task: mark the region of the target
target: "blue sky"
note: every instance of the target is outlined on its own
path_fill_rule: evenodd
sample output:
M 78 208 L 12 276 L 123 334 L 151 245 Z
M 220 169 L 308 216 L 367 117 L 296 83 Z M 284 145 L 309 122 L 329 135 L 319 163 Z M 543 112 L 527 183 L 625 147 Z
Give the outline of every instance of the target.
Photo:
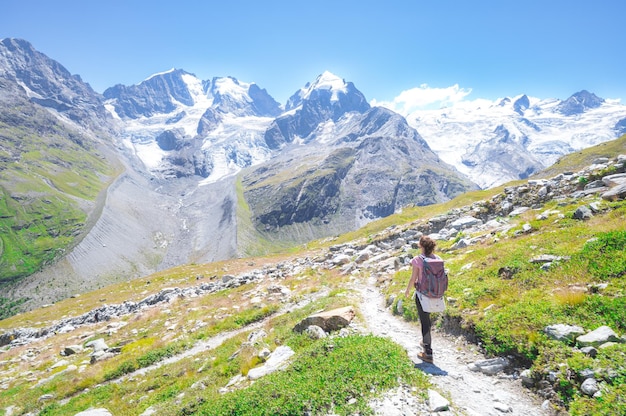
M 116 84 L 136 84 L 153 74 L 173 68 L 183 69 L 203 79 L 219 76 L 233 76 L 245 82 L 256 82 L 282 104 L 294 92 L 326 70 L 352 82 L 371 101 L 390 101 L 407 91 L 420 95 L 425 105 L 481 98 L 492 99 L 524 93 L 539 98 L 566 98 L 583 88 L 605 98 L 618 98 L 626 104 L 625 2 L 621 0 L 578 1 L 545 0 L 509 1 L 336 0 L 246 1 L 132 1 L 4 0 L 0 6 L 0 38 L 13 37 L 26 39 L 38 50 L 59 62 L 74 74 L 78 74 L 99 93 Z

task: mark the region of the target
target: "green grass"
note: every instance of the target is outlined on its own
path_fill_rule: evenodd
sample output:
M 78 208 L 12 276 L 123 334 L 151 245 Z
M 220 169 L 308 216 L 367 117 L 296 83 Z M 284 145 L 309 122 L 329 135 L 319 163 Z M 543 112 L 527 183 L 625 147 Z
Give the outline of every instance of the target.
M 94 327 L 87 327 L 72 334 L 72 340 L 61 334 L 43 342 L 47 345 L 58 342 L 58 347 L 43 348 L 36 368 L 28 368 L 37 379 L 55 377 L 37 386 L 23 377 L 17 377 L 8 390 L 0 390 L 0 410 L 13 403 L 20 403 L 16 412 L 43 412 L 50 415 L 74 414 L 91 407 L 106 407 L 116 414 L 139 414 L 152 404 L 159 407 L 159 414 L 180 414 L 179 409 L 204 398 L 208 391 L 191 389 L 191 384 L 201 382 L 215 395 L 235 374 L 246 372 L 254 362 L 244 354 L 236 355 L 247 337 L 246 331 L 230 339 L 217 348 L 152 370 L 145 376 L 135 375 L 118 384 L 115 380 L 180 353 L 201 342 L 221 333 L 242 328 L 266 319 L 267 345 L 272 349 L 279 345 L 290 345 L 297 351 L 307 347 L 310 343 L 307 338 L 292 331 L 293 326 L 303 318 L 321 309 L 345 306 L 346 296 L 329 296 L 286 314 L 276 315 L 280 302 L 266 302 L 259 306 L 247 302 L 248 295 L 255 285 L 246 285 L 201 297 L 180 299 L 167 306 L 172 311 L 163 311 L 159 308 L 149 309 L 123 319 L 126 324 L 122 329 L 108 335 L 93 335 Z M 48 369 L 58 359 L 58 352 L 62 345 L 84 343 L 97 337 L 103 337 L 109 346 L 121 346 L 121 354 L 104 361 L 86 365 L 82 372 L 61 372 L 63 366 L 51 373 Z M 298 298 L 327 284 L 334 294 L 345 293 L 335 288 L 345 283 L 345 278 L 328 276 L 325 272 L 302 270 L 303 274 L 282 279 L 282 284 L 292 288 L 294 297 Z M 175 268 L 145 279 L 152 282 L 149 286 L 171 287 L 174 281 L 178 285 L 184 281 L 195 282 L 197 273 L 212 274 L 214 265 Z M 106 296 L 123 296 L 137 295 L 146 285 L 140 281 L 121 284 L 93 293 L 93 299 L 102 299 Z M 94 305 L 90 293 L 76 299 L 65 301 L 41 310 L 56 317 L 66 314 L 77 315 L 67 308 L 78 301 Z M 7 351 L 3 358 L 7 360 L 1 370 L 21 374 L 22 361 L 7 358 L 21 355 L 19 348 Z M 33 311 L 1 322 L 20 325 L 46 318 Z M 80 366 L 89 361 L 88 351 L 67 357 L 71 364 Z M 38 399 L 46 393 L 54 393 L 54 403 L 43 402 Z M 232 271 L 236 263 L 249 263 L 243 260 L 229 262 Z M 180 392 L 187 392 L 182 403 L 177 397 Z M 175 330 L 167 329 L 174 324 Z
M 616 155 L 623 154 L 626 149 L 626 134 L 618 139 L 598 144 L 598 145 L 563 156 L 553 165 L 536 174 L 531 178 L 550 178 L 567 171 L 576 172 L 592 164 L 594 160 L 600 157 L 615 157 Z
M 324 414 L 332 412 L 339 415 L 373 414 L 367 403 L 368 399 L 398 385 L 399 381 L 420 387 L 424 392 L 428 384 L 424 374 L 415 369 L 403 348 L 386 339 L 370 336 L 352 336 L 350 337 L 318 341 L 298 354 L 292 365 L 285 372 L 277 372 L 263 378 L 244 390 L 234 392 L 192 409 L 194 414 L 207 415 L 292 415 L 310 413 L 314 414 Z
M 61 123 L 47 112 L 25 102 L 17 102 L 13 107 L 0 110 L 0 147 L 3 151 L 0 157 L 0 287 L 34 273 L 66 252 L 84 229 L 88 212 L 83 210 L 84 202 L 94 202 L 119 169 L 100 155 L 95 142 Z M 7 317 L 6 309 L 0 319 Z
M 531 366 L 540 373 L 557 371 L 565 375 L 556 385 L 562 407 L 574 409 L 575 414 L 600 414 L 609 407 L 607 397 L 615 398 L 623 410 L 623 369 L 626 365 L 623 345 L 609 349 L 595 360 L 586 357 L 572 349 L 573 345 L 566 345 L 550 340 L 544 332 L 546 326 L 559 323 L 580 326 L 589 332 L 604 324 L 623 336 L 626 332 L 626 220 L 626 201 L 604 205 L 609 210 L 586 222 L 569 219 L 574 208 L 582 203 L 578 202 L 559 208 L 566 215 L 564 219 L 555 221 L 555 216 L 544 220 L 530 219 L 536 215 L 532 212 L 517 220 L 521 223 L 531 221 L 534 229 L 530 234 L 515 235 L 512 230 L 496 239 L 491 236 L 479 243 L 462 250 L 450 251 L 448 242 L 441 243 L 440 252 L 450 270 L 450 284 L 447 296 L 453 299 L 445 313 L 447 322 L 459 322 L 462 329 L 474 335 L 486 353 L 495 356 L 501 355 L 517 357 L 520 363 Z M 571 375 L 582 370 L 586 366 L 603 371 L 614 368 L 616 372 L 607 383 L 607 395 L 602 399 L 592 399 L 581 396 L 579 387 L 583 380 Z M 386 294 L 402 293 L 411 273 L 407 270 L 397 272 Z M 564 257 L 546 270 L 529 260 L 542 254 L 547 254 Z M 403 316 L 408 320 L 418 320 L 414 304 L 404 299 Z M 503 267 L 513 271 L 512 277 L 501 274 Z M 558 208 L 550 204 L 540 210 Z M 595 289 L 605 283 L 605 289 Z

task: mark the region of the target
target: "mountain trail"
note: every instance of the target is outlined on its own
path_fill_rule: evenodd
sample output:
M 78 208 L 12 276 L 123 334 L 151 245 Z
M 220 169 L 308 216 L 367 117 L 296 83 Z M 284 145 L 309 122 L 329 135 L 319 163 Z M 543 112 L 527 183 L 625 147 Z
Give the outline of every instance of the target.
M 430 379 L 440 393 L 451 400 L 452 414 L 491 416 L 499 415 L 532 416 L 550 415 L 549 411 L 542 406 L 540 398 L 536 398 L 515 379 L 488 375 L 470 370 L 468 364 L 487 358 L 468 346 L 464 340 L 451 337 L 433 330 L 434 364 L 424 363 L 415 356 L 420 351 L 421 331 L 419 325 L 413 324 L 393 316 L 389 310 L 385 308 L 383 295 L 375 286 L 375 279 L 372 275 L 366 283 L 357 286 L 362 296 L 360 308 L 367 327 L 374 335 L 388 337 L 406 349 L 408 354 L 415 363 L 416 367 L 430 375 Z M 385 399 L 383 408 L 375 408 L 376 414 L 395 415 L 416 415 L 415 408 L 408 414 L 406 402 L 408 396 L 407 392 L 397 391 L 392 393 L 395 397 Z M 416 414 L 431 414 L 428 410 Z

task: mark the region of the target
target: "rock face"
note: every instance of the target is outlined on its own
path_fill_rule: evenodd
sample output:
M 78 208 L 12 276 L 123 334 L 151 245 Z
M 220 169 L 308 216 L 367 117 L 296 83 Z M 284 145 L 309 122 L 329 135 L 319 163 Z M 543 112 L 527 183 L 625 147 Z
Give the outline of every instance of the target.
M 73 75 L 62 65 L 34 49 L 29 42 L 19 39 L 5 38 L 0 41 L 0 77 L 19 84 L 30 101 L 43 107 L 52 109 L 65 116 L 74 122 L 86 128 L 108 131 L 111 127 L 112 119 L 104 107 L 102 97 L 97 93 L 77 75 Z
M 357 90 L 351 82 L 346 83 L 332 74 L 325 72 L 317 78 L 313 84 L 308 84 L 289 99 L 286 108 L 286 114 L 273 121 L 265 134 L 266 143 L 272 149 L 278 149 L 291 142 L 297 137 L 307 139 L 321 123 L 329 121 L 336 122 L 347 113 L 363 113 L 370 109 L 370 106 L 361 92 Z
M 193 105 L 193 99 L 181 78 L 188 73 L 181 70 L 177 70 L 152 77 L 138 85 L 126 86 L 119 84 L 113 87 L 106 89 L 103 94 L 105 98 L 111 101 L 117 114 L 123 118 L 138 118 L 142 116 L 147 117 L 151 116 L 157 113 L 168 113 L 174 110 L 176 107 L 174 100 L 187 105 Z

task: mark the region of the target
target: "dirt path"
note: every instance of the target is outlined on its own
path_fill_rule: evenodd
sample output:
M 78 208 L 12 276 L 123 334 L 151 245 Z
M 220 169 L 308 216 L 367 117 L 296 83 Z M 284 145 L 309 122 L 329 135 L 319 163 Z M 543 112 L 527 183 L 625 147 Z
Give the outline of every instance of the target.
M 375 279 L 371 276 L 366 284 L 359 286 L 362 296 L 361 311 L 368 329 L 375 335 L 388 337 L 406 349 L 418 368 L 431 375 L 431 381 L 442 395 L 450 399 L 453 411 L 459 414 L 489 416 L 494 415 L 526 415 L 531 416 L 550 415 L 549 411 L 542 408 L 541 401 L 532 397 L 530 392 L 523 387 L 520 381 L 496 376 L 490 376 L 469 370 L 468 364 L 482 360 L 486 358 L 459 339 L 452 338 L 437 332 L 433 332 L 433 347 L 435 359 L 435 364 L 426 364 L 415 357 L 420 350 L 421 333 L 419 325 L 407 322 L 393 316 L 389 310 L 384 307 L 384 298 L 375 285 Z M 405 395 L 396 399 L 396 409 L 387 409 L 386 413 L 407 414 L 401 408 L 406 408 Z M 387 402 L 393 403 L 394 399 Z

